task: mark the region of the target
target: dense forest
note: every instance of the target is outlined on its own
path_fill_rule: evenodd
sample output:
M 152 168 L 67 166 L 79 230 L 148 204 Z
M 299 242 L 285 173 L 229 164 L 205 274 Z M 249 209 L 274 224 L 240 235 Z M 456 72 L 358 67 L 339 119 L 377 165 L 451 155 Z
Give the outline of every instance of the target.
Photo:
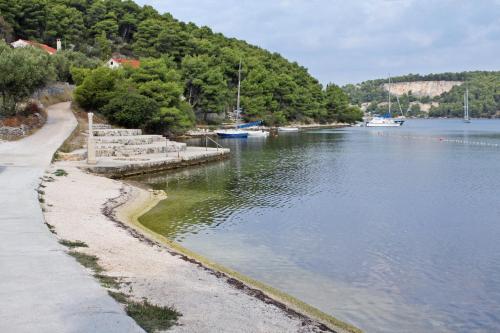
M 469 87 L 470 109 L 472 117 L 500 117 L 500 72 L 474 71 L 472 72 L 447 73 L 423 75 L 412 74 L 390 78 L 392 82 L 441 81 L 460 81 L 466 83 L 455 87 L 449 91 L 433 98 L 427 96 L 419 97 L 406 93 L 398 98 L 404 113 L 413 116 L 450 117 L 459 117 L 463 115 L 463 98 L 466 87 Z M 383 84 L 387 83 L 389 79 L 379 79 L 366 81 L 356 85 L 352 84 L 345 85 L 342 89 L 348 94 L 353 104 L 358 105 L 369 103 L 367 110 L 373 113 L 383 114 L 387 113 L 387 93 L 383 88 Z M 428 113 L 422 112 L 418 103 L 413 102 L 428 103 L 435 102 Z M 397 113 L 399 108 L 396 106 Z
M 155 131 L 180 131 L 192 126 L 195 120 L 206 122 L 215 119 L 207 114 L 226 115 L 235 108 L 239 61 L 242 60 L 242 106 L 244 117 L 248 120 L 260 119 L 271 125 L 293 122 L 329 122 L 336 121 L 353 122 L 361 118 L 361 111 L 356 107 L 352 107 L 343 90 L 333 84 L 324 87 L 308 73 L 307 69 L 278 55 L 234 38 L 229 38 L 206 27 L 178 21 L 169 14 L 160 14 L 150 6 L 140 6 L 129 0 L 2 0 L 0 4 L 0 37 L 8 42 L 18 38 L 37 41 L 53 46 L 60 37 L 65 51 L 58 53 L 58 60 L 52 60 L 57 79 L 76 83 L 78 87 L 75 93 L 76 101 L 84 108 L 104 113 L 112 121 L 125 126 L 143 126 Z M 141 67 L 110 70 L 101 65 L 115 54 L 130 58 L 141 58 Z

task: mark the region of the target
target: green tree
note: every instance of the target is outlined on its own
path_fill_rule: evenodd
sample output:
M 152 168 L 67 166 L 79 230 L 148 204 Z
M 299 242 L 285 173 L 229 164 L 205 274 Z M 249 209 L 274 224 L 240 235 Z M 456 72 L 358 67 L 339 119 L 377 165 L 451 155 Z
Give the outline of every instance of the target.
M 73 78 L 71 71 L 71 67 L 87 68 L 92 69 L 98 67 L 102 62 L 98 59 L 94 58 L 90 58 L 86 56 L 82 53 L 69 50 L 63 50 L 53 55 L 50 59 L 55 68 L 57 75 L 57 80 L 64 82 L 74 83 L 76 82 Z
M 116 92 L 121 73 L 119 70 L 113 70 L 106 67 L 100 67 L 89 72 L 85 77 L 82 83 L 75 89 L 74 96 L 75 101 L 82 107 L 89 110 L 100 110 Z
M 227 84 L 220 68 L 213 63 L 213 59 L 205 54 L 200 56 L 188 56 L 183 59 L 181 67 L 186 89 L 185 94 L 188 102 L 194 110 L 199 111 L 205 114 L 205 122 L 206 120 L 206 114 L 210 112 L 221 112 L 224 108 L 226 98 Z
M 165 26 L 161 20 L 157 19 L 149 19 L 142 22 L 138 25 L 137 32 L 134 37 L 135 41 L 133 45 L 133 48 L 136 53 L 143 56 L 152 57 L 157 57 L 161 54 L 156 50 L 156 45 L 158 41 L 158 38 Z
M 105 35 L 107 39 L 116 39 L 118 33 L 119 25 L 115 12 L 108 12 L 103 19 L 95 23 L 91 28 L 92 34 L 95 36 L 100 36 Z
M 157 132 L 168 134 L 171 133 L 180 133 L 192 127 L 194 123 L 195 119 L 194 115 L 191 110 L 188 104 L 184 103 L 179 108 L 175 107 L 164 107 L 160 108 L 159 112 L 154 116 L 148 126 L 152 131 Z
M 122 93 L 118 93 L 113 96 L 106 105 L 102 107 L 101 112 L 113 123 L 117 125 L 132 128 L 139 128 L 143 127 L 150 122 L 152 118 L 158 111 L 159 107 L 155 100 L 132 91 Z
M 1 16 L 0 17 L 0 40 L 4 40 L 7 42 L 11 42 L 13 38 L 13 33 L 14 31 L 11 25 Z
M 16 25 L 15 28 L 16 35 L 24 39 L 41 39 L 44 34 L 47 18 L 47 0 L 30 0 L 28 1 L 13 1 L 13 10 L 15 14 Z
M 326 116 L 325 121 L 335 121 L 345 123 L 354 123 L 362 120 L 363 112 L 357 106 L 353 106 L 349 104 L 349 99 L 346 93 L 338 86 L 334 84 L 328 84 L 325 91 L 325 96 Z
M 96 43 L 98 47 L 99 51 L 100 58 L 103 60 L 106 60 L 110 58 L 112 54 L 112 47 L 111 43 L 108 39 L 105 31 L 103 31 L 100 36 L 99 35 L 96 39 Z
M 36 90 L 45 86 L 47 82 L 56 77 L 48 55 L 44 52 L 34 48 L 26 48 L 12 49 L 6 45 L 3 41 L 0 41 L 0 74 L 0 90 L 1 102 L 0 107 L 1 115 L 6 116 L 10 116 L 15 114 L 18 103 L 22 102 L 29 98 Z
M 81 12 L 74 8 L 68 7 L 62 4 L 52 3 L 47 9 L 47 19 L 44 34 L 44 39 L 54 45 L 57 38 L 62 38 L 66 45 L 75 44 L 79 43 L 83 37 L 84 32 L 85 30 L 83 16 Z

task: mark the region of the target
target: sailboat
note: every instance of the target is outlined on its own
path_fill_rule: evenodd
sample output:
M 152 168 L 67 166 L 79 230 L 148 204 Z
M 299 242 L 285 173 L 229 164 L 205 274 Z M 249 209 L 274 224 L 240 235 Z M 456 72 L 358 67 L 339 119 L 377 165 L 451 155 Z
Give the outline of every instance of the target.
M 464 94 L 464 122 L 467 123 L 471 123 L 469 111 L 469 94 L 468 87 L 466 87 L 466 91 Z
M 387 115 L 383 117 L 375 117 L 370 120 L 371 121 L 366 122 L 366 127 L 399 127 L 403 125 L 405 121 L 406 120 L 404 120 L 400 118 L 396 119 L 392 118 L 391 105 L 391 77 L 389 77 L 388 101 L 389 110 Z M 398 105 L 399 103 L 399 98 L 398 100 Z
M 224 129 L 216 131 L 217 135 L 222 138 L 248 138 L 249 133 L 238 128 L 240 120 L 241 112 L 240 104 L 241 90 L 241 66 L 242 64 L 240 59 L 238 74 L 238 84 L 237 103 L 237 107 L 235 111 L 234 110 L 236 121 L 236 127 L 233 129 Z

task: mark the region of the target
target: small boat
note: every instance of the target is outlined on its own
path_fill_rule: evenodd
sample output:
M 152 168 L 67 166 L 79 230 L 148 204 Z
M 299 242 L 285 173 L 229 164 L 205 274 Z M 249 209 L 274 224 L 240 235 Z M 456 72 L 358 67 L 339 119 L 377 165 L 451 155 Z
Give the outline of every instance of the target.
M 248 131 L 243 131 L 239 129 L 228 129 L 226 130 L 220 130 L 216 131 L 216 133 L 219 137 L 224 138 L 247 138 L 249 135 Z
M 295 127 L 278 127 L 278 131 L 281 132 L 298 132 L 299 130 L 299 128 Z
M 383 117 L 373 117 L 370 121 L 366 122 L 366 127 L 399 127 L 403 125 L 405 121 L 401 107 L 399 103 L 399 98 L 397 98 L 399 107 L 401 112 L 401 117 L 396 118 L 392 118 L 391 103 L 391 79 L 389 76 L 388 102 L 389 109 L 387 114 Z
M 464 95 L 464 123 L 471 123 L 469 112 L 469 94 L 468 87 L 466 87 L 466 91 Z
M 240 105 L 241 85 L 241 59 L 240 61 L 238 75 L 238 86 L 237 103 L 237 107 L 235 111 L 234 111 L 236 119 L 236 128 L 232 129 L 227 129 L 217 130 L 216 133 L 219 137 L 224 138 L 248 138 L 249 135 L 248 131 L 245 131 L 238 128 L 239 126 L 241 111 Z
M 373 118 L 373 119 L 367 122 L 366 123 L 366 127 L 399 127 L 403 125 L 404 121 L 405 120 L 396 120 L 392 118 L 376 117 Z
M 267 137 L 271 134 L 267 131 L 261 130 L 248 130 L 247 133 L 248 133 L 248 137 Z

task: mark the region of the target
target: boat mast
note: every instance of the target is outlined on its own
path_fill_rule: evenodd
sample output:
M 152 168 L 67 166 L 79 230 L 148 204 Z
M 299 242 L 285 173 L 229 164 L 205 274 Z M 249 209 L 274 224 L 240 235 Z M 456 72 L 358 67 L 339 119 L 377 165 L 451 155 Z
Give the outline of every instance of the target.
M 388 102 L 389 110 L 388 112 L 390 117 L 392 117 L 391 106 L 391 78 L 389 73 L 389 80 L 388 97 Z
M 241 67 L 242 63 L 240 58 L 240 60 L 238 74 L 238 85 L 237 102 L 237 110 L 239 116 L 240 110 L 240 104 L 241 86 Z
M 467 120 L 471 119 L 470 118 L 469 113 L 469 85 L 467 85 L 466 88 L 466 93 L 465 91 L 467 102 Z
M 464 120 L 468 119 L 467 118 L 467 94 L 468 93 L 464 92 Z
M 468 121 L 470 119 L 469 112 L 469 97 L 468 86 L 466 83 L 466 90 L 464 94 L 464 120 Z

